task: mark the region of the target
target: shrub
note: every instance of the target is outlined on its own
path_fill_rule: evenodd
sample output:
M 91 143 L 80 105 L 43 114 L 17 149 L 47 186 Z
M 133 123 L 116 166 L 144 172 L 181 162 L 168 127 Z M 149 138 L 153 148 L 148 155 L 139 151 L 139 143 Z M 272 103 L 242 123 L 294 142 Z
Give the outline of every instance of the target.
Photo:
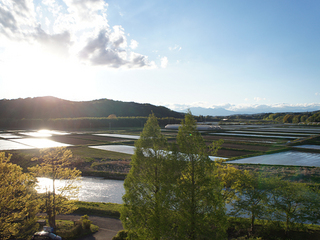
M 89 230 L 91 225 L 91 219 L 90 221 L 88 215 L 85 215 L 80 218 L 80 222 L 82 223 L 82 228 L 85 230 Z
M 89 234 L 90 233 L 98 231 L 98 227 L 91 224 L 91 221 L 87 215 L 80 217 L 80 220 L 75 222 L 74 221 L 74 226 L 70 229 L 68 229 L 58 230 L 57 233 L 59 235 L 64 239 L 75 239 L 75 238 L 80 236 Z
M 128 234 L 127 230 L 121 230 L 117 233 L 118 234 L 111 239 L 113 240 L 126 240 L 128 235 Z

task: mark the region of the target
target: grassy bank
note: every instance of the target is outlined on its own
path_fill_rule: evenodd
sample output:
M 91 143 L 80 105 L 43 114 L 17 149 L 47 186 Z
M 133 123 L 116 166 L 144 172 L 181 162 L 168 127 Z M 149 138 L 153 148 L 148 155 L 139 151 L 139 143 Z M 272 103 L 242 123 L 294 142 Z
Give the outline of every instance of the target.
M 111 203 L 91 202 L 76 201 L 76 206 L 79 208 L 73 213 L 76 214 L 83 215 L 87 214 L 88 215 L 92 215 L 104 217 L 120 218 L 120 209 L 122 205 L 121 204 Z

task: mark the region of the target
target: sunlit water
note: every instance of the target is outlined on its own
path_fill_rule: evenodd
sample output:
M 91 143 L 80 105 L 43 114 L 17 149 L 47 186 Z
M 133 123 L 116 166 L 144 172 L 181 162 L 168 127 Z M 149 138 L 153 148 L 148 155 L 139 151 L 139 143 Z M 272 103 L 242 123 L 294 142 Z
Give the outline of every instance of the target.
M 78 196 L 78 200 L 82 201 L 91 202 L 104 202 L 117 203 L 122 204 L 122 197 L 125 192 L 123 184 L 125 182 L 121 180 L 108 180 L 101 178 L 86 177 L 82 177 L 80 181 L 77 182 L 77 185 L 81 186 L 79 192 Z M 52 180 L 48 178 L 38 178 L 38 186 L 37 191 L 42 193 L 46 191 L 46 189 L 52 189 Z M 55 183 L 56 189 L 62 187 L 66 184 L 66 180 L 56 180 Z
M 258 156 L 246 158 L 230 161 L 227 163 L 231 163 L 254 164 L 278 165 L 295 166 L 319 167 L 320 167 L 320 154 L 318 153 L 299 152 L 295 151 L 285 151 L 287 152 L 283 152 L 272 154 Z

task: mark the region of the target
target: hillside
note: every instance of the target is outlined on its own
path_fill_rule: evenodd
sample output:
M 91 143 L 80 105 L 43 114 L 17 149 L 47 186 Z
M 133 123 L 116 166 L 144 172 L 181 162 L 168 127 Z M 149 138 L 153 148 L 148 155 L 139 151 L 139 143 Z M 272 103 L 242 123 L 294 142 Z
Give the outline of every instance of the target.
M 184 116 L 182 113 L 176 112 L 162 106 L 156 106 L 149 104 L 141 104 L 133 102 L 126 102 L 104 99 L 89 101 L 78 102 L 65 100 L 53 97 L 37 97 L 33 98 L 5 100 L 0 100 L 0 119 L 39 119 L 62 118 L 98 117 L 107 117 L 112 114 L 116 115 L 118 117 L 124 117 L 147 116 L 153 112 L 158 118 L 165 117 L 181 118 Z

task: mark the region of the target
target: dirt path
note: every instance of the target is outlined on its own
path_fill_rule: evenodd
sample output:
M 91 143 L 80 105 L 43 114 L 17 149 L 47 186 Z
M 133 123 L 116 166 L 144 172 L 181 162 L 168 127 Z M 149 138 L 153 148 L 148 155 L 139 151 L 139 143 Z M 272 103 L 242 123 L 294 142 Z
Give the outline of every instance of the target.
M 93 224 L 94 224 L 100 227 L 98 232 L 88 236 L 77 239 L 78 240 L 112 240 L 112 237 L 116 235 L 118 231 L 123 229 L 121 221 L 117 219 L 104 217 L 92 216 L 89 215 L 89 219 L 91 220 Z M 80 215 L 58 215 L 56 219 L 67 220 L 78 220 L 80 217 Z

